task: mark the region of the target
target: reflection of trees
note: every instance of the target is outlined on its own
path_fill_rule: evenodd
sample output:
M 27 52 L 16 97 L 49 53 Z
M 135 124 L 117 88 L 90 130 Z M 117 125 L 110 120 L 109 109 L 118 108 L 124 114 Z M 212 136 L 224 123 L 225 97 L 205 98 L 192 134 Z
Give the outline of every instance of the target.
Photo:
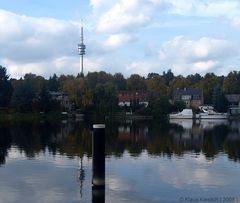
M 201 151 L 205 155 L 207 159 L 211 159 L 215 157 L 220 151 L 225 151 L 232 160 L 240 160 L 240 137 L 239 128 L 237 134 L 235 131 L 234 140 L 233 140 L 231 135 L 234 130 L 228 125 L 223 124 L 211 125 L 206 128 L 199 124 L 195 124 L 190 128 L 183 128 L 181 125 L 164 123 L 160 121 L 159 122 L 141 123 L 135 122 L 132 124 L 134 129 L 135 128 L 143 129 L 143 125 L 148 127 L 148 133 L 143 142 L 141 140 L 137 140 L 131 139 L 135 136 L 126 126 L 130 126 L 127 123 L 125 128 L 118 129 L 118 134 L 127 137 L 126 134 L 129 133 L 129 139 L 119 139 L 119 135 L 115 142 L 114 146 L 120 146 L 121 144 L 123 150 L 126 149 L 130 152 L 136 152 L 133 154 L 137 155 L 145 149 L 152 155 L 166 156 L 170 157 L 174 154 L 178 156 L 182 156 L 187 152 L 199 154 Z M 125 134 L 121 133 L 125 129 Z M 236 136 L 238 140 L 236 143 Z
M 199 124 L 195 124 L 191 127 L 187 128 L 177 124 L 172 124 L 161 121 L 153 122 L 136 121 L 130 123 L 109 121 L 106 125 L 106 154 L 121 157 L 126 149 L 132 156 L 138 156 L 146 149 L 150 155 L 173 157 L 172 155 L 182 156 L 187 152 L 199 154 L 201 152 L 209 159 L 216 157 L 219 152 L 223 151 L 228 155 L 231 160 L 240 161 L 240 129 L 238 123 L 233 125 L 218 125 L 206 128 Z M 77 157 L 91 156 L 92 150 L 92 139 L 90 127 L 88 123 L 80 123 L 68 122 L 64 123 L 36 122 L 30 123 L 22 122 L 11 124 L 0 124 L 0 164 L 5 163 L 5 157 L 12 144 L 19 148 L 20 151 L 25 153 L 27 157 L 31 158 L 44 151 L 47 150 L 53 155 L 57 153 L 65 155 L 70 158 Z
M 226 138 L 228 134 L 228 127 L 225 125 L 217 125 L 212 129 L 203 131 L 203 137 L 202 150 L 206 157 L 208 158 L 212 158 L 216 156 L 219 152 L 223 150 L 223 143 Z
M 167 123 L 163 123 L 160 121 L 155 123 L 155 122 L 150 124 L 149 127 L 149 139 L 147 145 L 147 149 L 150 154 L 155 155 L 166 155 L 169 157 L 173 156 L 172 155 L 172 150 L 171 139 L 169 135 L 169 131 L 170 129 Z
M 58 153 L 66 155 L 69 157 L 78 156 L 83 157 L 84 153 L 85 154 L 90 157 L 91 153 L 91 133 L 89 129 L 85 127 L 85 125 L 81 124 L 77 126 L 74 125 L 70 122 L 66 124 L 45 122 L 43 123 L 38 123 L 18 122 L 20 123 L 8 124 L 4 124 L 5 127 L 0 127 L 0 158 L 1 163 L 5 163 L 5 156 L 7 155 L 7 151 L 12 145 L 16 145 L 20 151 L 25 153 L 27 157 L 32 158 L 41 152 L 47 149 L 50 153 L 54 154 Z
M 240 161 L 240 131 L 239 122 L 238 125 L 235 125 L 235 122 L 234 124 L 230 126 L 232 127 L 230 133 L 229 133 L 227 138 L 224 142 L 223 146 L 225 151 L 228 155 L 229 159 L 236 161 Z
M 2 127 L 0 125 L 0 167 L 3 164 L 5 164 L 5 157 L 7 156 L 7 152 L 8 150 L 11 146 L 11 138 L 10 133 L 8 128 Z
M 148 127 L 144 123 L 138 122 L 129 123 L 119 122 L 113 122 L 111 123 L 107 123 L 106 134 L 106 154 L 109 155 L 114 155 L 118 157 L 122 156 L 123 153 L 126 149 L 131 155 L 132 156 L 139 156 L 147 144 L 146 141 L 148 133 Z

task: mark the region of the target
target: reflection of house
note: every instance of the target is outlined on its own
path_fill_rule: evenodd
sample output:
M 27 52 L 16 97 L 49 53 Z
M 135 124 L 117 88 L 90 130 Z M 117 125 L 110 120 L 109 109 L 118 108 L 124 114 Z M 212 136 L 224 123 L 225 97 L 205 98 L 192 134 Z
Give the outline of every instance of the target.
M 204 98 L 203 97 L 203 91 L 199 89 L 193 88 L 185 88 L 183 89 L 175 89 L 172 94 L 172 98 L 173 102 L 178 101 L 183 101 L 186 105 L 187 108 L 194 107 L 192 108 L 197 108 L 201 105 L 203 105 Z
M 148 133 L 148 127 L 144 126 L 146 127 L 139 127 L 135 128 L 131 126 L 119 126 L 118 131 L 118 136 L 120 140 L 126 140 L 124 141 L 130 140 L 136 142 L 143 141 L 145 140 Z
M 122 91 L 118 93 L 118 105 L 121 106 L 130 106 L 135 103 L 136 104 L 141 104 L 145 106 L 146 107 L 148 106 L 150 95 L 150 93 L 146 91 Z
M 229 113 L 232 114 L 240 114 L 240 94 L 229 94 L 225 95 L 228 101 L 229 105 Z
M 51 91 L 49 92 L 52 100 L 56 100 L 56 101 L 60 102 L 61 106 L 67 109 L 67 110 L 71 110 L 71 108 L 72 106 L 67 94 L 63 92 L 59 92 Z

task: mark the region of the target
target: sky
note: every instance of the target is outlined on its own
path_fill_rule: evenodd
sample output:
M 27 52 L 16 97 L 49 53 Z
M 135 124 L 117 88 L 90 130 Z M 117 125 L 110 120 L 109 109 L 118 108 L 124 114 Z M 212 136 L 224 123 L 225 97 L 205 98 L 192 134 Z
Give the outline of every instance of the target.
M 184 76 L 197 73 L 204 75 L 210 71 L 218 75 L 226 75 L 231 71 L 235 70 L 239 71 L 240 63 L 239 47 L 240 43 L 240 0 L 107 0 L 5 0 L 0 0 L 0 65 L 5 67 L 12 78 L 21 78 L 27 73 L 33 73 L 48 78 L 55 73 L 59 76 L 62 74 L 77 75 L 80 69 L 80 58 L 76 47 L 80 41 L 81 18 L 84 29 L 84 42 L 86 46 L 86 54 L 84 58 L 84 73 L 96 71 L 104 71 L 112 74 L 120 72 L 127 78 L 132 74 L 139 74 L 146 77 L 148 73 L 153 72 L 161 74 L 170 69 L 176 75 L 180 74 Z

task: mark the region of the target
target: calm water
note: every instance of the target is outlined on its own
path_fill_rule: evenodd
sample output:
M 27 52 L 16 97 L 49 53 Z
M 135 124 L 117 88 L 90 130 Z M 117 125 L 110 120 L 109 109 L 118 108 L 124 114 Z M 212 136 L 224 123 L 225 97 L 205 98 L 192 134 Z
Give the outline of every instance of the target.
M 198 122 L 173 120 L 168 123 L 161 122 L 121 122 L 106 123 L 106 181 L 105 202 L 122 202 L 141 203 L 160 202 L 240 202 L 240 121 L 204 121 Z M 67 121 L 53 124 L 48 122 L 34 123 L 0 123 L 0 203 L 19 202 L 32 203 L 45 202 L 49 203 L 88 202 L 92 202 L 92 195 L 91 180 L 92 176 L 91 139 L 91 129 L 92 123 Z

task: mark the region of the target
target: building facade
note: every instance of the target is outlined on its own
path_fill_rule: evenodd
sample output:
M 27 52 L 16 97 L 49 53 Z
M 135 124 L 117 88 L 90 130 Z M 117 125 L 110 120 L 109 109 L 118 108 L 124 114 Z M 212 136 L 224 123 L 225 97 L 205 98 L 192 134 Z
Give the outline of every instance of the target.
M 200 106 L 204 104 L 204 102 L 203 91 L 199 89 L 195 88 L 185 88 L 183 89 L 175 89 L 172 94 L 172 103 L 176 102 L 177 101 L 183 101 L 185 104 L 187 108 L 193 108 L 197 109 Z
M 133 103 L 141 105 L 145 105 L 143 106 L 147 107 L 149 103 L 150 93 L 146 91 L 122 91 L 118 93 L 118 105 L 123 107 L 124 106 L 130 107 Z

